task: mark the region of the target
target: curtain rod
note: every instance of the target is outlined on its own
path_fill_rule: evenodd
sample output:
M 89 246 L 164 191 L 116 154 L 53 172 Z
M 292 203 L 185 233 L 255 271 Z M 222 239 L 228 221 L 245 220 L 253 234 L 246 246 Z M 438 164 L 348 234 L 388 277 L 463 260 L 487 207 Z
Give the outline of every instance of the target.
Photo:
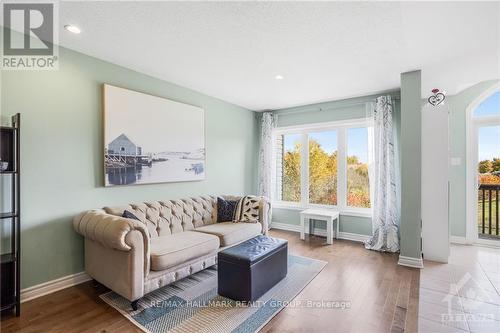
M 302 113 L 313 112 L 320 112 L 333 110 L 347 108 L 360 105 L 366 105 L 367 103 L 371 103 L 375 102 L 376 99 L 373 99 L 362 102 L 355 102 L 343 104 L 344 105 L 325 107 L 314 107 L 302 109 L 294 110 L 278 110 L 273 112 L 273 114 L 280 115 L 286 115 Z M 400 97 L 397 97 L 391 96 L 392 100 L 396 101 L 400 100 Z

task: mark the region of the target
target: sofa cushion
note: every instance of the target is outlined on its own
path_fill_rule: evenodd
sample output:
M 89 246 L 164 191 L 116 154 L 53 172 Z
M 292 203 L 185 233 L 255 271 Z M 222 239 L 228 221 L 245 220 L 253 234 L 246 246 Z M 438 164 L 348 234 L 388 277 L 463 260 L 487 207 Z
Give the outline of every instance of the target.
M 220 243 L 222 247 L 230 246 L 258 235 L 261 233 L 262 227 L 261 223 L 243 223 L 224 222 L 208 225 L 194 229 L 194 231 L 201 233 L 205 233 L 218 236 L 220 239 Z
M 236 207 L 238 203 L 238 200 L 226 200 L 222 198 L 218 197 L 217 200 L 217 222 L 231 222 L 234 220 Z
M 196 258 L 212 253 L 216 253 L 219 247 L 219 238 L 213 235 L 190 231 L 186 231 L 172 235 L 156 237 L 151 239 L 150 255 L 151 259 L 151 270 L 158 271 L 164 270 L 175 266 Z

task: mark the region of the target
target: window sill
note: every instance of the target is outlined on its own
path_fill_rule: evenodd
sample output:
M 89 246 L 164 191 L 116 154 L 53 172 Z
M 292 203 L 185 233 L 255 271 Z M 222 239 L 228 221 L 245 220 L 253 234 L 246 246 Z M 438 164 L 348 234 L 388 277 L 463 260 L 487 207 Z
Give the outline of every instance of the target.
M 361 211 L 348 209 L 340 210 L 338 208 L 334 207 L 321 206 L 321 208 L 330 209 L 339 211 L 340 215 L 346 216 L 363 217 L 368 218 L 372 218 L 372 214 L 371 211 Z M 320 206 L 312 205 L 308 206 L 304 206 L 282 203 L 272 203 L 272 208 L 289 210 L 300 211 L 310 208 L 317 208 Z

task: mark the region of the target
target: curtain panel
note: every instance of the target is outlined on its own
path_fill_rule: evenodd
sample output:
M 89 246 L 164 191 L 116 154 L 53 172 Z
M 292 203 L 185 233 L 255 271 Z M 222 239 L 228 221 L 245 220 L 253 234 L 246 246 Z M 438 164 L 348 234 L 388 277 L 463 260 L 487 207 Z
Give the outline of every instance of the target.
M 396 190 L 395 159 L 393 129 L 393 106 L 391 96 L 379 96 L 372 106 L 371 113 L 374 125 L 373 130 L 373 157 L 371 171 L 371 189 L 373 213 L 373 234 L 370 240 L 365 243 L 365 248 L 378 251 L 393 252 L 399 251 L 399 226 Z
M 272 133 L 274 126 L 274 115 L 270 112 L 265 112 L 262 114 L 261 125 L 261 132 L 259 156 L 259 172 L 258 187 L 259 195 L 271 198 L 271 194 L 272 190 L 271 186 L 272 168 L 272 148 L 273 144 L 272 139 Z

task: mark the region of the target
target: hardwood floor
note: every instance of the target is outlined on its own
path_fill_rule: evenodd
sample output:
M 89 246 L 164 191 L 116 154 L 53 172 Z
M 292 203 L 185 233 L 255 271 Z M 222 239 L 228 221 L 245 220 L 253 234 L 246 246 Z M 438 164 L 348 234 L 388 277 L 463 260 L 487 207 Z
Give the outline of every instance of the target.
M 345 309 L 294 307 L 285 308 L 263 328 L 263 332 L 417 332 L 419 286 L 419 271 L 397 265 L 397 254 L 385 254 L 365 250 L 361 244 L 343 240 L 334 241 L 334 245 L 324 245 L 324 238 L 314 236 L 300 242 L 298 233 L 276 230 L 271 230 L 271 236 L 289 239 L 289 253 L 328 261 L 328 265 L 322 271 L 296 298 L 304 303 L 309 300 L 317 302 L 341 301 L 350 302 L 350 307 Z M 90 281 L 22 304 L 22 315 L 18 318 L 12 316 L 2 317 L 1 328 L 2 333 L 13 332 L 141 332 L 138 328 L 99 298 L 104 288 L 94 288 Z

